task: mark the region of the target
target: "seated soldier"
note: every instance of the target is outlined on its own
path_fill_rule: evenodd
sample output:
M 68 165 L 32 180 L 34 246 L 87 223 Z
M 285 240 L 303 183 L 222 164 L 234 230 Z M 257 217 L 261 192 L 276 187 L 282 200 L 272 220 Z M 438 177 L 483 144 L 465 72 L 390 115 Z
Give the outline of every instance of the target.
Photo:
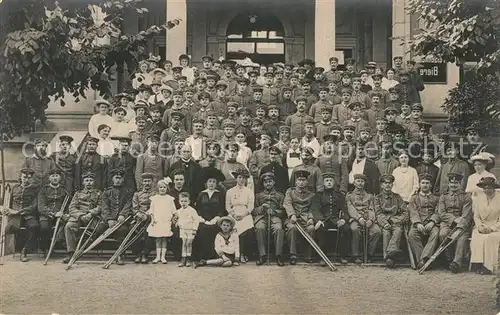
M 23 263 L 30 260 L 27 256 L 28 250 L 35 250 L 36 233 L 39 227 L 39 223 L 37 219 L 37 203 L 38 187 L 33 184 L 33 177 L 35 172 L 31 169 L 27 168 L 23 168 L 20 172 L 20 183 L 16 185 L 12 188 L 10 207 L 6 209 L 2 207 L 2 213 L 6 214 L 8 217 L 7 223 L 5 229 L 5 234 L 18 234 L 23 225 L 26 229 L 24 239 L 18 238 L 17 240 L 18 246 L 22 248 L 20 259 Z
M 381 233 L 380 228 L 375 224 L 376 216 L 374 209 L 374 198 L 372 194 L 366 192 L 364 187 L 367 179 L 366 175 L 362 174 L 354 174 L 354 190 L 346 195 L 347 207 L 350 218 L 349 220 L 352 236 L 352 241 L 351 245 L 352 255 L 356 264 L 361 264 L 359 245 L 360 245 L 361 229 L 365 229 L 365 235 L 368 234 L 368 251 L 367 256 L 369 262 L 371 257 L 375 252 L 377 243 Z
M 76 250 L 77 242 L 77 234 L 81 226 L 88 225 L 92 218 L 99 216 L 99 204 L 101 200 L 101 191 L 97 190 L 95 186 L 95 175 L 91 172 L 82 175 L 82 190 L 75 192 L 75 193 L 70 203 L 68 212 L 69 218 L 64 228 L 65 237 L 68 256 L 63 259 L 63 263 L 68 263 Z M 94 226 L 90 228 L 96 228 Z
M 38 206 L 40 230 L 39 229 L 40 244 L 40 248 L 44 253 L 48 251 L 50 244 L 50 240 L 52 233 L 52 228 L 55 224 L 56 219 L 63 216 L 63 209 L 61 209 L 62 205 L 67 194 L 66 188 L 61 184 L 62 172 L 58 169 L 51 169 L 48 174 L 48 183 L 39 191 L 38 198 Z
M 287 214 L 287 218 L 285 222 L 287 229 L 287 238 L 290 249 L 290 264 L 294 266 L 297 262 L 297 254 L 298 230 L 295 224 L 300 224 L 309 235 L 313 238 L 314 236 L 314 222 L 313 213 L 318 211 L 319 203 L 316 194 L 308 189 L 308 178 L 310 174 L 307 170 L 296 170 L 293 177 L 295 180 L 294 187 L 290 188 L 287 190 L 283 204 Z M 308 243 L 305 252 L 305 261 L 308 263 L 312 263 L 312 248 Z
M 393 175 L 383 175 L 380 177 L 381 193 L 375 197 L 374 202 L 375 211 L 377 216 L 377 223 L 382 230 L 383 240 L 383 253 L 387 268 L 394 268 L 395 260 L 401 254 L 400 245 L 401 239 L 407 218 L 407 207 L 400 195 L 396 194 L 392 190 L 395 179 Z
M 282 267 L 284 264 L 282 257 L 284 237 L 285 236 L 282 219 L 284 216 L 283 203 L 284 195 L 275 189 L 275 175 L 270 172 L 261 175 L 260 179 L 263 190 L 262 192 L 256 195 L 256 201 L 254 210 L 252 212 L 254 223 L 259 254 L 259 258 L 256 262 L 257 265 L 261 265 L 264 263 L 266 256 L 266 242 L 268 230 L 272 231 L 275 247 L 276 261 L 278 266 Z M 267 246 L 271 246 L 271 244 L 267 244 Z M 270 228 L 267 226 L 270 224 Z
M 437 208 L 439 197 L 432 193 L 432 175 L 424 173 L 420 175 L 420 191 L 411 197 L 408 207 L 409 217 L 411 225 L 408 235 L 408 240 L 416 261 L 418 262 L 417 269 L 421 269 L 434 252 L 437 246 L 439 231 L 439 217 L 437 212 Z
M 316 220 L 315 229 L 318 236 L 319 244 L 320 247 L 325 254 L 328 254 L 328 246 L 332 245 L 329 241 L 330 236 L 327 229 L 338 229 L 337 236 L 339 239 L 337 240 L 338 248 L 335 248 L 337 257 L 340 257 L 340 261 L 343 265 L 348 263 L 346 258 L 348 253 L 347 242 L 347 238 L 349 231 L 349 226 L 347 225 L 348 217 L 347 208 L 344 195 L 339 190 L 338 185 L 334 179 L 338 176 L 333 173 L 323 173 L 325 191 L 318 193 L 318 195 L 320 204 L 319 211 L 314 214 Z M 322 261 L 322 265 L 326 266 L 326 262 Z
M 458 236 L 455 243 L 447 248 L 446 252 L 446 258 L 450 264 L 449 267 L 453 273 L 459 273 L 466 249 L 467 241 L 471 234 L 472 208 L 472 202 L 470 194 L 464 192 L 460 187 L 463 175 L 455 173 L 448 173 L 448 191 L 443 193 L 440 197 L 437 211 L 438 211 L 440 227 L 439 234 L 439 241 L 441 242 L 449 236 L 453 239 Z
M 155 180 L 155 174 L 151 173 L 141 173 L 141 190 L 134 193 L 132 200 L 132 212 L 138 220 L 146 222 L 151 219 L 147 213 L 150 208 L 151 202 L 150 197 L 154 196 L 156 192 L 153 188 L 154 178 Z M 148 257 L 153 247 L 153 239 L 149 237 L 147 231 L 144 231 L 134 245 L 133 251 L 136 257 L 134 262 L 137 263 L 147 264 L 149 262 Z

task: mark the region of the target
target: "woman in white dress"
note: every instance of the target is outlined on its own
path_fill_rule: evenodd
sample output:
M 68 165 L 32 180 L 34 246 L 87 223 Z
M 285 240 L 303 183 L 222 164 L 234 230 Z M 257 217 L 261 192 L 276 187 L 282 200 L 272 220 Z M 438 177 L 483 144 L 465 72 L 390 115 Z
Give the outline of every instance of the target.
M 112 140 L 110 138 L 111 127 L 110 126 L 105 124 L 101 124 L 98 128 L 99 135 L 98 139 L 99 139 L 97 151 L 100 155 L 109 158 L 114 154 L 118 147 L 118 141 Z
M 122 107 L 116 107 L 113 111 L 113 115 L 114 119 L 111 125 L 111 132 L 110 136 L 113 137 L 129 137 L 129 134 L 133 127 L 124 119 L 126 115 L 126 110 Z
M 151 201 L 150 208 L 147 213 L 151 216 L 151 222 L 147 229 L 148 236 L 156 239 L 156 258 L 151 262 L 155 264 L 160 261 L 164 264 L 168 263 L 166 259 L 167 247 L 167 238 L 173 235 L 171 228 L 173 216 L 176 210 L 175 202 L 173 197 L 167 194 L 168 185 L 165 180 L 160 180 L 157 184 L 158 193 L 150 198 Z
M 477 273 L 484 274 L 496 272 L 498 261 L 498 250 L 500 243 L 500 192 L 495 190 L 500 188 L 500 184 L 496 182 L 496 179 L 492 177 L 487 177 L 481 179 L 477 186 L 483 190 L 484 194 L 478 194 L 473 200 L 473 210 L 475 227 L 472 233 L 471 245 L 471 266 L 473 263 Z
M 399 82 L 395 80 L 394 81 L 395 69 L 391 68 L 386 71 L 386 77 L 383 77 L 382 79 L 381 88 L 385 90 L 389 90 L 389 88 L 395 87 Z
M 398 157 L 400 165 L 395 169 L 392 173 L 395 179 L 392 191 L 400 195 L 403 200 L 408 203 L 412 195 L 418 190 L 419 186 L 419 177 L 417 172 L 415 168 L 409 166 L 409 154 L 405 151 L 401 151 Z
M 235 141 L 238 145 L 239 147 L 239 151 L 236 159 L 237 161 L 238 162 L 244 164 L 247 168 L 248 166 L 248 161 L 251 157 L 252 151 L 248 146 L 247 148 L 247 144 L 245 141 L 246 137 L 244 133 L 237 133 L 235 136 Z
M 470 160 L 473 164 L 475 172 L 469 176 L 467 181 L 466 192 L 471 193 L 472 197 L 476 196 L 483 193 L 483 190 L 477 186 L 481 179 L 481 178 L 490 177 L 496 179 L 495 175 L 487 171 L 486 168 L 492 160 L 487 154 L 489 153 L 483 154 L 485 153 L 479 153 L 478 155 L 472 156 Z
M 98 109 L 98 113 L 93 115 L 90 119 L 88 125 L 88 131 L 90 135 L 95 138 L 99 138 L 99 134 L 98 127 L 103 124 L 110 126 L 114 122 L 113 118 L 109 115 L 109 111 L 112 105 L 107 101 L 103 100 L 98 100 L 95 105 Z

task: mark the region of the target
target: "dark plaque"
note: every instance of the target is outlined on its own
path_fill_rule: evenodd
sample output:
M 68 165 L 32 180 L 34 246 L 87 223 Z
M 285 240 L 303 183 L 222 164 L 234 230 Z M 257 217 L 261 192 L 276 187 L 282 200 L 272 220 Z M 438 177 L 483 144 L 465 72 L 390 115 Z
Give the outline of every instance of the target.
M 424 83 L 440 83 L 447 84 L 447 63 L 425 63 L 420 63 L 419 72 L 422 78 Z

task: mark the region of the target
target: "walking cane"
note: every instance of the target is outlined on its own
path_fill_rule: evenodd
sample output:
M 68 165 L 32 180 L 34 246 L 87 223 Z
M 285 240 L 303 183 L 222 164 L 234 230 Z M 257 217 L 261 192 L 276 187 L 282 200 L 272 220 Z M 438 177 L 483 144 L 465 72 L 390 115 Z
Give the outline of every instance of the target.
M 368 262 L 368 229 L 365 222 L 364 229 L 364 247 L 363 260 L 365 264 Z
M 45 266 L 47 265 L 48 261 L 53 250 L 56 242 L 62 217 L 58 217 L 56 221 L 56 222 L 50 245 L 49 250 L 47 253 L 45 260 L 43 264 Z M 61 207 L 60 212 L 64 213 L 67 204 L 69 200 L 69 197 L 70 196 L 66 195 Z
M 3 259 L 5 254 L 6 238 L 6 232 L 8 216 L 6 213 L 8 210 L 10 206 L 11 193 L 11 189 L 10 185 L 6 184 L 3 198 L 3 208 L 1 220 L 0 241 L 0 265 L 3 265 Z
M 326 255 L 321 249 L 311 236 L 304 230 L 300 224 L 296 222 L 295 226 L 299 232 L 313 248 L 324 261 L 325 261 L 332 271 L 337 271 L 337 269 Z
M 269 267 L 270 263 L 270 255 L 271 237 L 271 215 L 268 211 L 267 215 L 268 217 L 268 235 L 267 240 L 268 238 L 267 247 L 267 264 Z
M 409 258 L 410 260 L 411 268 L 415 270 L 416 268 L 415 260 L 414 257 L 409 241 L 409 233 L 408 224 L 405 224 L 404 227 L 404 232 L 407 246 L 408 250 Z

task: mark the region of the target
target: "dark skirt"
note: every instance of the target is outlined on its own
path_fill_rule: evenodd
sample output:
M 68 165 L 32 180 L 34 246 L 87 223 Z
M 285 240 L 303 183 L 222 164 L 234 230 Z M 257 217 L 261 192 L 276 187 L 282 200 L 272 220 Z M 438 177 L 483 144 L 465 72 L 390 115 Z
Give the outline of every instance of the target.
M 193 242 L 193 258 L 196 260 L 206 259 L 204 260 L 213 259 L 217 257 L 214 246 L 215 240 L 216 235 L 220 230 L 217 225 L 206 225 L 203 223 L 201 223 L 198 228 L 196 235 Z

